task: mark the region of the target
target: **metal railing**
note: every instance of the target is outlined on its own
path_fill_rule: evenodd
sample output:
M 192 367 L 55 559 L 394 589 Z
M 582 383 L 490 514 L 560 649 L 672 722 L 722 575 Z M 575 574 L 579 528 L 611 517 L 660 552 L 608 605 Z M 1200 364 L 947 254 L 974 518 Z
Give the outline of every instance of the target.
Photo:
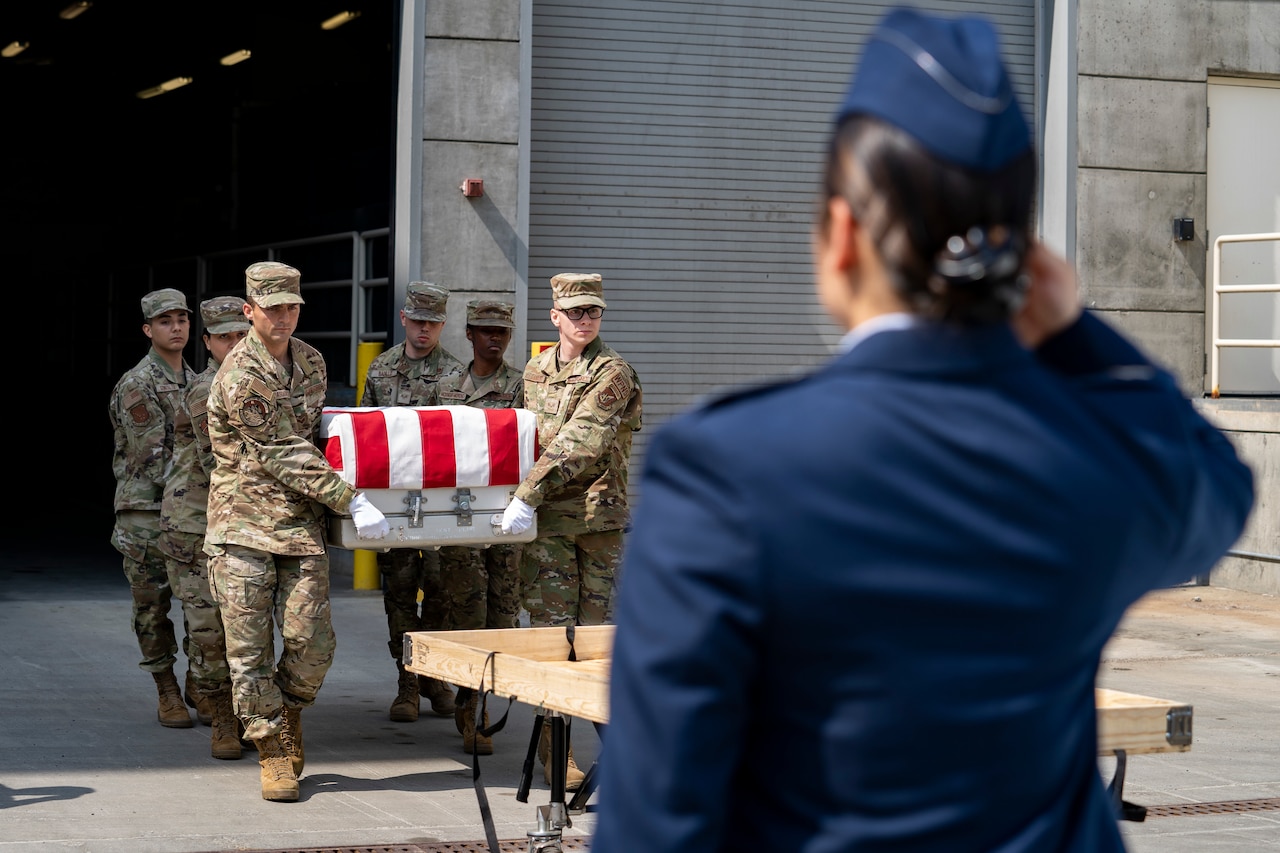
M 348 373 L 354 386 L 357 377 L 358 349 L 361 342 L 386 341 L 386 329 L 374 329 L 369 310 L 369 294 L 373 289 L 390 287 L 389 277 L 383 276 L 369 276 L 372 243 L 390 235 L 390 228 L 379 228 L 361 232 L 353 231 L 231 249 L 199 255 L 195 259 L 197 268 L 196 297 L 197 304 L 211 294 L 225 289 L 214 284 L 211 271 L 216 262 L 245 256 L 263 260 L 279 260 L 283 251 L 329 244 L 350 243 L 351 263 L 349 276 L 316 281 L 302 277 L 302 293 L 349 288 L 350 294 L 350 322 L 346 328 L 308 329 L 299 337 L 312 340 L 345 340 L 349 343 Z
M 1211 396 L 1217 399 L 1220 395 L 1220 349 L 1227 347 L 1252 348 L 1280 348 L 1280 339 L 1246 339 L 1221 337 L 1221 298 L 1222 294 L 1280 292 L 1280 283 L 1225 285 L 1221 283 L 1222 246 L 1229 243 L 1280 241 L 1280 233 L 1223 235 L 1214 240 L 1212 251 L 1212 323 L 1210 347 L 1210 374 Z

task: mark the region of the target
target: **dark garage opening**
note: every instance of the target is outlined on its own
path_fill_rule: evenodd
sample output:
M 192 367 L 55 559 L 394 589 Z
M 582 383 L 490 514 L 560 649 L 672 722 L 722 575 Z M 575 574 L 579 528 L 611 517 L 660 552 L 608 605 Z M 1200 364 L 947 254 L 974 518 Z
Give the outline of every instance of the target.
M 243 293 L 243 259 L 230 250 L 390 226 L 398 3 L 303 0 L 214 0 L 176 3 L 157 0 L 7 0 L 0 8 L 0 61 L 5 171 L 0 186 L 0 264 L 11 300 L 9 386 L 25 390 L 11 396 L 5 441 L 19 466 L 8 492 L 5 522 L 23 537 L 44 529 L 80 533 L 106 544 L 112 519 L 111 435 L 106 408 L 113 384 L 147 349 L 137 301 L 153 287 L 178 286 L 197 307 L 193 257 L 222 253 L 223 262 L 210 266 L 213 292 Z M 309 299 L 299 330 L 350 327 L 350 298 Z M 329 254 L 313 252 L 286 259 L 302 270 L 304 281 L 331 278 Z M 345 355 L 326 353 L 334 385 L 352 382 Z M 206 359 L 194 324 L 186 360 L 199 372 Z M 321 23 L 345 11 L 359 14 L 338 27 L 323 30 Z M 191 82 L 149 97 L 138 95 L 185 78 Z M 250 58 L 230 65 L 220 60 L 244 49 Z

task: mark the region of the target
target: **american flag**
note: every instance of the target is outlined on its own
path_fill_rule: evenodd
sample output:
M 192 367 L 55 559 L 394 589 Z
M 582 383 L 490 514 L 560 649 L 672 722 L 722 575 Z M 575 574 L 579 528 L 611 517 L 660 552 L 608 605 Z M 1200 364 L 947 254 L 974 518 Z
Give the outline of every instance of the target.
M 325 408 L 322 413 L 320 435 L 327 460 L 349 484 L 358 489 L 388 489 L 459 488 L 518 485 L 531 469 L 538 454 L 536 416 L 526 409 L 486 409 L 464 406 Z

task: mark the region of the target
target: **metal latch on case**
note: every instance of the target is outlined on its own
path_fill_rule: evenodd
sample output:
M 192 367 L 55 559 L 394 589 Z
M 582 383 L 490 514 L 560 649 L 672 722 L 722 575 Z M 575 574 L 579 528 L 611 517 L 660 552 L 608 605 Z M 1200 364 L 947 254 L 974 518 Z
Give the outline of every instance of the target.
M 468 488 L 458 488 L 453 498 L 454 501 L 457 505 L 457 526 L 472 526 L 472 517 L 473 513 L 471 505 L 472 495 Z
M 413 528 L 422 528 L 422 506 L 425 502 L 420 491 L 409 491 L 403 501 L 408 506 L 408 527 Z

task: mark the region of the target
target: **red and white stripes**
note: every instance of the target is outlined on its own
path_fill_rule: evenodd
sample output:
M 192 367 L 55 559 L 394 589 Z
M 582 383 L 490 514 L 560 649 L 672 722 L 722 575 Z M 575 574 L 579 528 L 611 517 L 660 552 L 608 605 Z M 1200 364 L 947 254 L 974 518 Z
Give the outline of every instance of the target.
M 326 458 L 348 483 L 359 489 L 408 489 L 518 485 L 528 473 L 538 456 L 536 416 L 526 409 L 484 409 L 465 406 L 420 407 L 324 408 L 319 432 Z

